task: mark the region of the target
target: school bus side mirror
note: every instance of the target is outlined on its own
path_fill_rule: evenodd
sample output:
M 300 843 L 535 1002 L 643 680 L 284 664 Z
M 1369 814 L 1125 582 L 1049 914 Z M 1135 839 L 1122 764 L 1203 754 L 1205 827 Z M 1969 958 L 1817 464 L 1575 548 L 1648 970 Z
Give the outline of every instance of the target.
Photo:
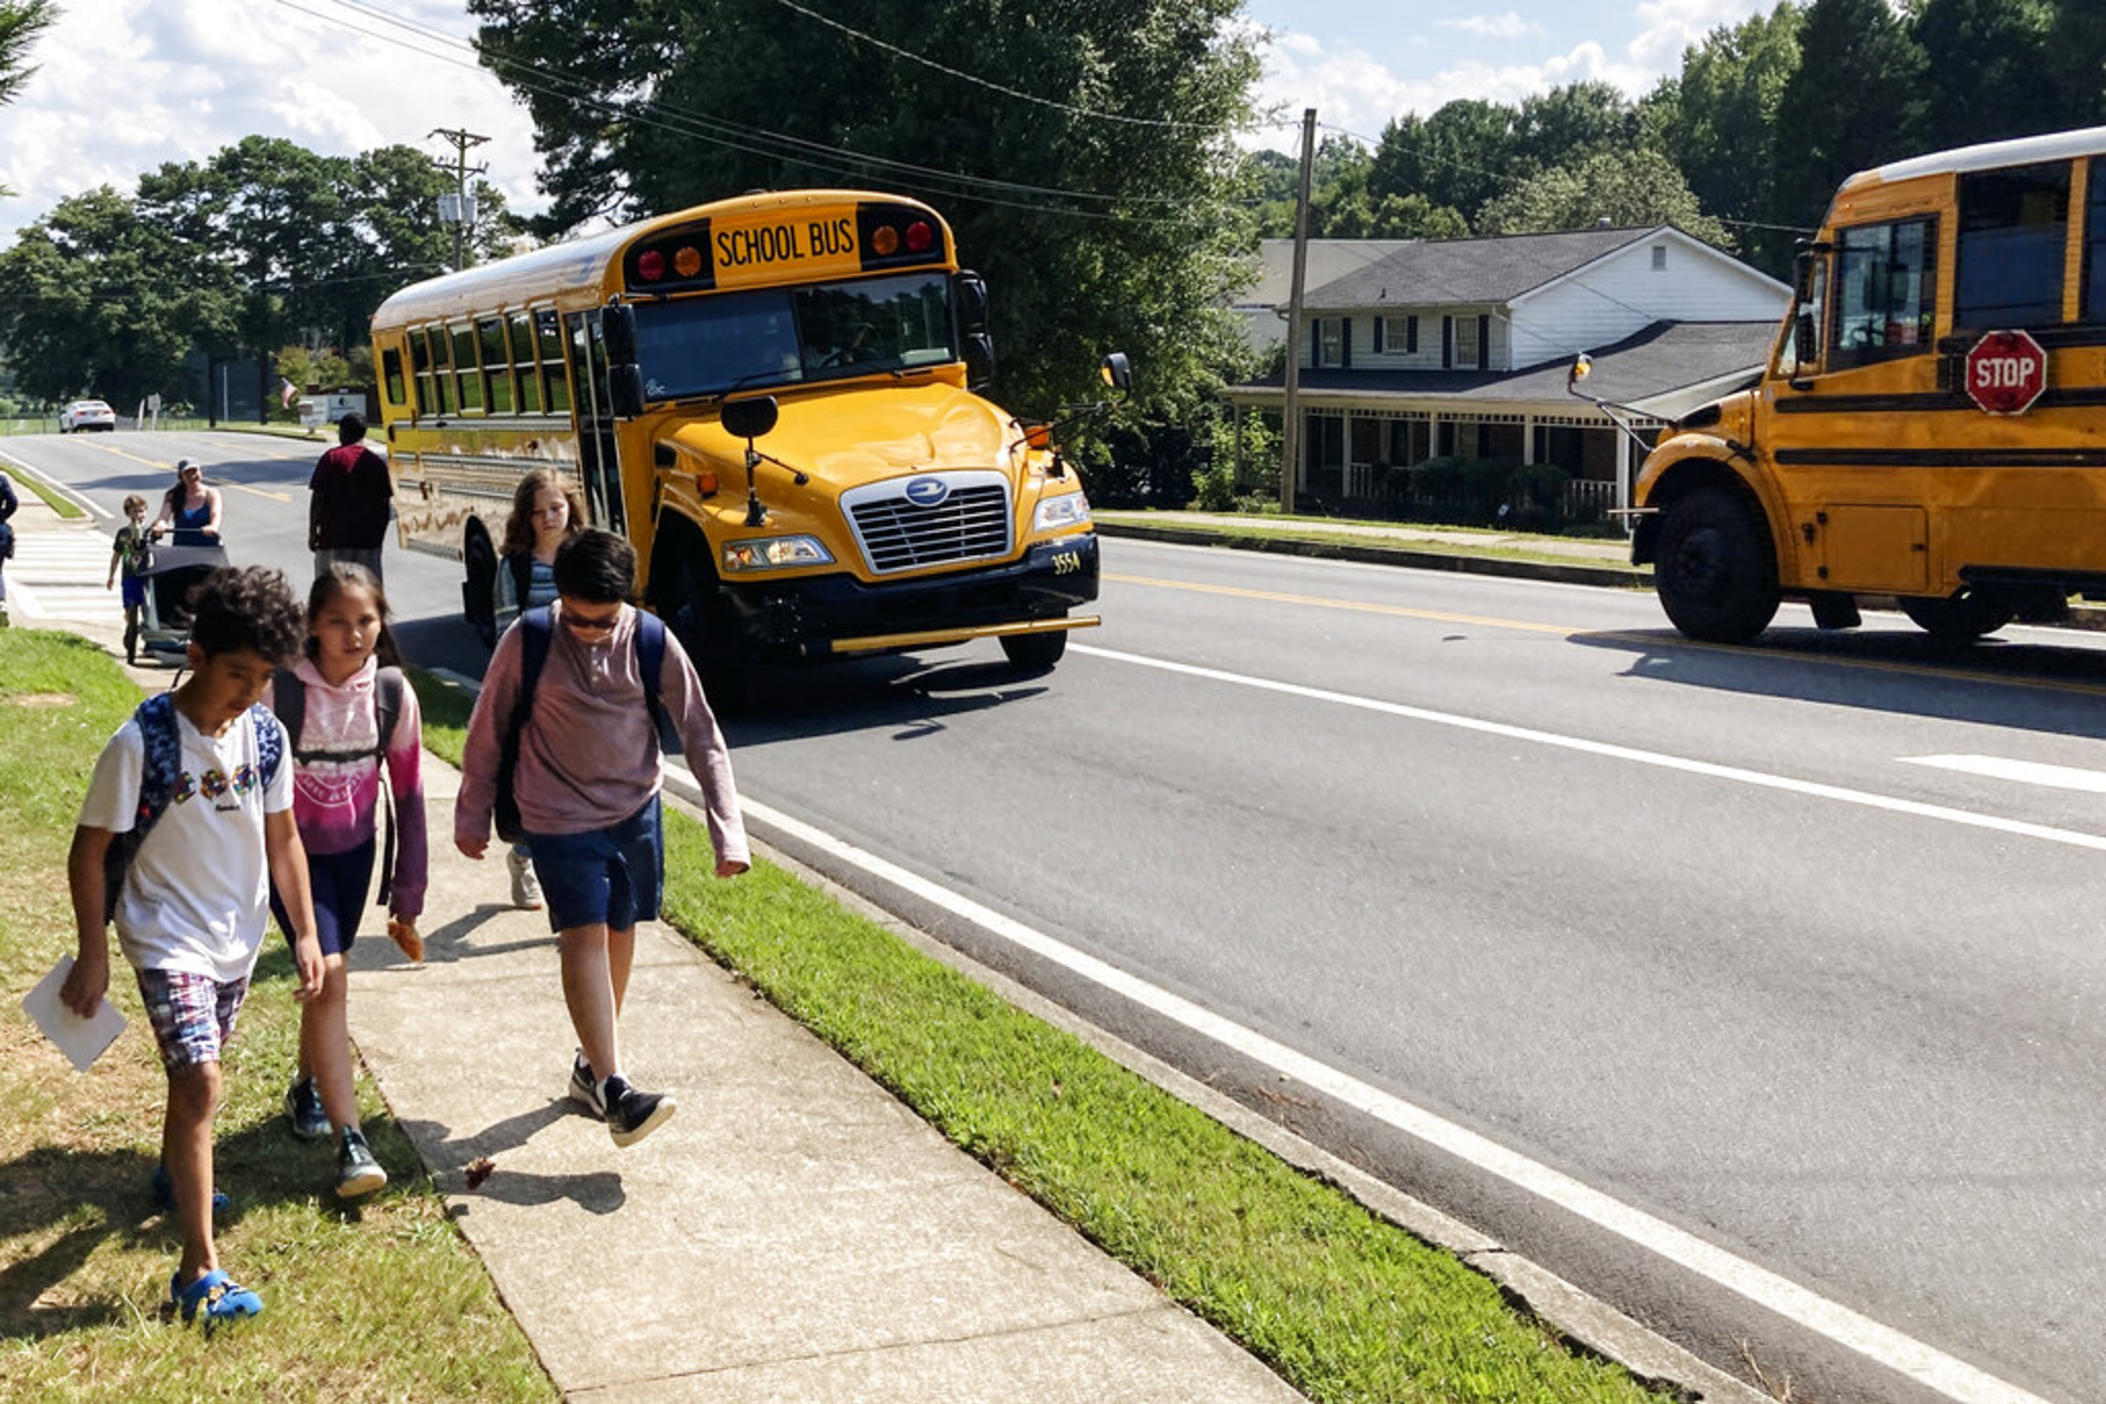
M 609 408 L 617 419 L 630 419 L 639 416 L 644 410 L 644 385 L 639 367 L 633 363 L 612 365 L 608 371 Z
M 602 314 L 602 332 L 607 361 L 614 366 L 636 362 L 636 322 L 634 308 L 627 304 L 615 303 L 606 307 Z
M 1100 368 L 1100 375 L 1107 386 L 1121 393 L 1131 391 L 1132 379 L 1129 360 L 1124 353 L 1114 352 L 1106 355 Z
M 995 378 L 996 358 L 992 337 L 983 332 L 974 332 L 964 338 L 964 360 L 966 365 L 968 388 L 977 391 L 987 388 Z
M 988 293 L 985 282 L 976 273 L 960 272 L 955 280 L 959 322 L 962 331 L 969 335 L 986 331 L 989 317 Z
M 733 401 L 724 405 L 720 414 L 720 423 L 725 432 L 737 438 L 749 440 L 763 436 L 775 427 L 778 417 L 778 405 L 774 396 L 761 396 L 755 398 Z

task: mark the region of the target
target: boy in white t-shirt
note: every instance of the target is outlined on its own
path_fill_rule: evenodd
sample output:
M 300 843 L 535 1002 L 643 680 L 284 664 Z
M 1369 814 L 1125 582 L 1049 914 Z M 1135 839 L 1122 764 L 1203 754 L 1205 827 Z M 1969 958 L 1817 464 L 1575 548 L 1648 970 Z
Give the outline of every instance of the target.
M 295 929 L 296 1000 L 317 994 L 323 973 L 304 855 L 292 814 L 292 765 L 281 724 L 260 703 L 277 667 L 296 656 L 305 633 L 304 616 L 282 574 L 274 570 L 225 568 L 210 573 L 195 591 L 188 663 L 192 675 L 173 693 L 151 697 L 111 739 L 97 761 L 69 856 L 69 880 L 78 929 L 78 956 L 61 992 L 63 1003 L 84 1016 L 93 1013 L 109 985 L 108 925 L 114 919 L 124 956 L 133 965 L 169 1080 L 159 1185 L 164 1185 L 180 1222 L 184 1250 L 164 1313 L 192 1321 L 202 1309 L 208 1326 L 261 1311 L 261 1299 L 219 1269 L 212 1229 L 213 1119 L 221 1093 L 220 1051 L 230 1036 L 265 932 L 269 882 L 275 879 Z M 108 898 L 112 846 L 131 855 L 121 871 L 113 910 Z

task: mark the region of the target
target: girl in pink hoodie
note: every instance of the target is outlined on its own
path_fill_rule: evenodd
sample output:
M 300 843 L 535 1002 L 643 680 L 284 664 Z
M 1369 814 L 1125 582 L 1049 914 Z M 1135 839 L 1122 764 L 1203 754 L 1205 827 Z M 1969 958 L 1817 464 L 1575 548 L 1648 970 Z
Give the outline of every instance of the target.
M 337 563 L 319 573 L 308 598 L 306 656 L 277 679 L 271 703 L 290 733 L 293 763 L 293 811 L 307 855 L 325 972 L 321 994 L 303 1006 L 298 1075 L 285 1097 L 294 1135 L 319 1140 L 335 1128 L 339 1138 L 336 1192 L 342 1198 L 357 1198 L 381 1188 L 387 1179 L 362 1134 L 353 1082 L 347 1026 L 345 956 L 354 942 L 375 864 L 383 766 L 393 802 L 379 900 L 389 908 L 388 934 L 412 960 L 422 959 L 422 941 L 414 926 L 425 902 L 428 856 L 421 773 L 421 721 L 415 695 L 398 666 L 382 666 L 377 651 L 393 664 L 394 647 L 385 630 L 387 605 L 379 581 L 361 565 Z

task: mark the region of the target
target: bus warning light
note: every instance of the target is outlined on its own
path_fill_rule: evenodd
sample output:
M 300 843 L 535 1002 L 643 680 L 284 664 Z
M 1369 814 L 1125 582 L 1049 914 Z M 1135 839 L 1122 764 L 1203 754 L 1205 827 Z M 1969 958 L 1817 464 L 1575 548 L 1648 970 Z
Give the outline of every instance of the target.
M 684 245 L 677 250 L 674 257 L 674 266 L 677 273 L 683 278 L 693 278 L 701 271 L 703 264 L 702 256 L 697 248 L 692 245 Z
M 662 252 L 654 249 L 645 251 L 638 257 L 636 265 L 638 275 L 645 281 L 654 282 L 663 279 L 666 269 L 666 261 Z
M 932 227 L 925 221 L 917 221 L 908 226 L 905 236 L 905 242 L 910 252 L 919 253 L 926 252 L 932 243 L 933 237 Z
M 879 256 L 889 256 L 897 251 L 901 239 L 898 231 L 894 226 L 886 225 L 878 228 L 872 236 L 872 247 Z

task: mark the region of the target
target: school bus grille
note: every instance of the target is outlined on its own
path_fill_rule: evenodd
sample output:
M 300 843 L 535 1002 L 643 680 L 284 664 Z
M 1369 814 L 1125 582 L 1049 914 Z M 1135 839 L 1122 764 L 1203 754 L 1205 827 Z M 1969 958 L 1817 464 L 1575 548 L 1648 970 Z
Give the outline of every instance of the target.
M 948 563 L 1005 556 L 1010 550 L 1011 513 L 1007 486 L 994 474 L 995 482 L 955 485 L 943 502 L 927 507 L 919 506 L 895 489 L 850 503 L 851 520 L 871 571 L 880 574 Z

